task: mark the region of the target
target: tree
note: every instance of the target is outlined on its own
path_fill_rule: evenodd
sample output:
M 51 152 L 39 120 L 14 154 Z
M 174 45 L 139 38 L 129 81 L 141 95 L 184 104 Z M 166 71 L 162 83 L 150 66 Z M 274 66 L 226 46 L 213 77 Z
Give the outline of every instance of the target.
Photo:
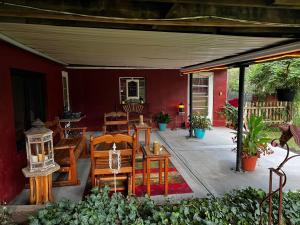
M 249 78 L 249 82 L 252 88 L 252 91 L 257 95 L 262 97 L 268 95 L 276 93 L 276 89 L 290 88 L 291 89 L 298 90 L 300 87 L 300 61 L 299 57 L 294 59 L 289 59 L 271 62 L 267 63 L 257 64 L 250 66 L 248 73 Z

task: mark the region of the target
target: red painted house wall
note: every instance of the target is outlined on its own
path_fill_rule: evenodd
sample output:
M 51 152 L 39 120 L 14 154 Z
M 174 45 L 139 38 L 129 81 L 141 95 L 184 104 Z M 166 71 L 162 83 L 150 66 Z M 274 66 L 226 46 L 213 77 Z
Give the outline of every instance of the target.
M 82 125 L 87 126 L 91 130 L 102 130 L 103 120 L 103 113 L 117 110 L 121 110 L 119 96 L 119 77 L 144 77 L 146 84 L 146 102 L 145 113 L 149 115 L 154 115 L 161 111 L 167 112 L 172 116 L 173 120 L 169 125 L 170 129 L 175 126 L 175 117 L 177 114 L 177 107 L 180 102 L 183 102 L 187 106 L 187 89 L 188 83 L 187 76 L 180 76 L 179 70 L 117 70 L 102 69 L 94 70 L 78 70 L 72 69 L 68 71 L 69 73 L 69 77 L 70 99 L 72 111 L 80 111 L 86 114 L 86 118 L 82 121 Z
M 9 202 L 17 194 L 21 191 L 24 185 L 24 177 L 22 174 L 21 169 L 26 166 L 26 152 L 17 152 L 16 147 L 13 104 L 10 75 L 10 69 L 13 68 L 33 71 L 46 74 L 46 94 L 46 115 L 47 119 L 52 119 L 56 116 L 62 113 L 63 109 L 61 78 L 61 74 L 62 66 L 40 57 L 12 46 L 4 42 L 0 41 L 0 124 L 0 202 L 4 201 Z
M 213 126 L 225 126 L 226 122 L 226 121 L 225 117 L 219 114 L 221 108 L 225 105 L 227 96 L 227 70 L 216 70 L 215 72 L 214 70 L 213 86 L 214 84 L 213 93 Z

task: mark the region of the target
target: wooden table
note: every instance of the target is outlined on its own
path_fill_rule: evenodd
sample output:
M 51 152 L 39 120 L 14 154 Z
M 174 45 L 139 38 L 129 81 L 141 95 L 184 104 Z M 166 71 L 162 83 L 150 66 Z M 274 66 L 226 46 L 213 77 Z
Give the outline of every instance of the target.
M 30 172 L 28 167 L 23 168 L 22 171 L 25 176 L 25 177 L 29 177 L 30 185 L 30 193 L 29 200 L 30 204 L 41 204 L 54 201 L 53 200 L 52 191 L 52 173 L 59 170 L 60 166 L 56 163 L 55 162 L 55 166 L 43 171 Z
M 144 131 L 145 133 L 145 145 L 148 146 L 150 145 L 150 141 L 151 125 L 150 127 L 147 123 L 139 124 L 141 123 L 136 123 L 132 126 L 134 126 L 135 134 L 136 132 L 137 146 L 137 152 L 141 151 L 140 150 L 139 136 L 140 132 L 140 131 Z
M 153 148 L 149 146 L 143 145 L 142 148 L 143 156 L 144 160 L 143 161 L 144 163 L 143 168 L 144 166 L 143 177 L 143 181 L 144 185 L 147 185 L 147 193 L 150 197 L 151 193 L 150 186 L 150 179 L 151 161 L 159 161 L 159 184 L 162 184 L 162 165 L 164 161 L 164 175 L 165 195 L 168 195 L 168 162 L 170 155 L 170 154 L 163 145 L 162 147 L 161 145 L 161 149 L 158 155 L 153 153 Z

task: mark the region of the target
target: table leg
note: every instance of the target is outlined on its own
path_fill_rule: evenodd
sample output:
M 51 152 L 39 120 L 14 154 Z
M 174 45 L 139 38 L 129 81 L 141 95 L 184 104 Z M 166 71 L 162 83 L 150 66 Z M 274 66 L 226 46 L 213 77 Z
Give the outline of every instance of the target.
M 150 144 L 150 133 L 151 129 L 147 128 L 147 131 L 145 131 L 145 143 L 148 147 Z
M 147 180 L 146 182 L 147 176 L 147 161 L 146 160 L 148 159 L 144 158 L 143 161 L 143 185 L 146 185 Z
M 147 193 L 150 197 L 151 196 L 150 183 L 150 168 L 151 162 L 149 158 L 147 158 Z
M 35 202 L 35 195 L 36 197 L 35 192 L 36 194 L 35 189 L 35 179 L 32 177 L 29 178 L 30 186 L 30 195 L 29 202 L 30 204 L 34 204 Z
M 159 184 L 162 184 L 162 167 L 163 161 L 161 160 L 159 160 Z
M 48 190 L 49 192 L 48 185 L 48 176 L 43 176 L 42 179 L 42 184 L 43 188 L 42 186 L 43 191 L 42 196 L 43 194 L 42 201 L 44 203 L 49 202 L 49 194 Z
M 165 168 L 164 175 L 165 189 L 165 195 L 168 195 L 168 158 L 166 158 L 165 161 L 164 170 Z
M 51 173 L 48 177 L 48 187 L 49 191 L 48 189 L 49 197 L 49 201 L 52 202 L 53 202 L 52 187 L 52 175 Z
M 139 129 L 136 129 L 135 132 L 136 132 L 137 146 L 136 145 L 137 149 L 137 153 L 139 153 L 140 149 L 139 135 Z
M 41 183 L 41 177 L 35 177 L 35 187 L 36 199 L 35 204 L 40 204 L 42 200 L 42 196 Z

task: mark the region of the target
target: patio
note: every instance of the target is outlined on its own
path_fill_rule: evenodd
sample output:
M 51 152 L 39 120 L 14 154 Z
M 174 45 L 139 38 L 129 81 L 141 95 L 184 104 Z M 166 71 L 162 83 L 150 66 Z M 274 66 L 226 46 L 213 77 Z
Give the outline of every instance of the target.
M 168 195 L 168 199 L 175 200 L 184 198 L 195 197 L 203 198 L 210 194 L 215 196 L 219 196 L 233 189 L 241 189 L 249 186 L 257 188 L 261 188 L 268 192 L 268 180 L 269 172 L 268 168 L 275 167 L 282 161 L 285 156 L 286 151 L 278 147 L 273 154 L 266 156 L 262 156 L 259 160 L 255 172 L 235 172 L 235 167 L 236 153 L 232 151 L 234 146 L 231 140 L 232 135 L 232 130 L 225 128 L 219 128 L 215 127 L 210 131 L 208 131 L 204 139 L 187 138 L 188 134 L 188 130 L 181 129 L 169 130 L 162 132 L 154 130 L 151 134 L 151 142 L 158 140 L 168 149 L 171 154 L 171 160 L 174 165 L 193 191 L 193 193 Z M 53 188 L 54 199 L 57 201 L 63 198 L 71 199 L 77 201 L 82 200 L 89 174 L 90 166 L 90 159 L 80 159 L 78 163 L 78 171 L 81 184 L 77 186 L 57 187 Z M 300 177 L 297 159 L 289 161 L 284 169 L 287 175 L 287 184 L 284 190 L 298 190 Z M 26 204 L 28 200 L 28 189 L 24 189 L 10 204 Z M 162 195 L 159 195 L 150 197 L 157 201 L 165 200 Z M 92 134 L 99 135 L 100 131 Z

